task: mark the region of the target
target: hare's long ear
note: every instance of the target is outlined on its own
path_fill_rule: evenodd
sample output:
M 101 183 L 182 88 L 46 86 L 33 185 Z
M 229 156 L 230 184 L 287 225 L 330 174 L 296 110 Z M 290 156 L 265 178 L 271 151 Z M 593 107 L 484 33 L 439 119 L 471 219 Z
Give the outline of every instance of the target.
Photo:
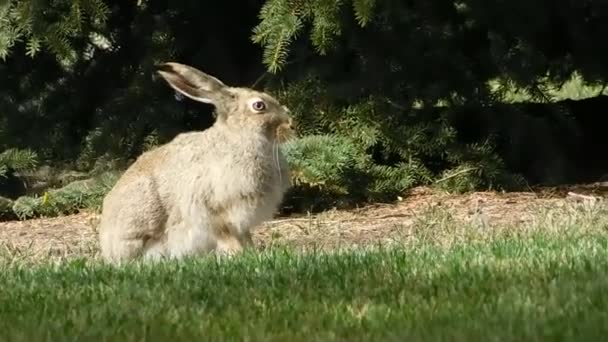
M 211 104 L 217 104 L 226 92 L 227 86 L 222 82 L 216 78 L 190 66 L 178 63 L 170 62 L 159 65 L 157 71 L 168 83 L 171 87 L 180 93 L 194 100 Z

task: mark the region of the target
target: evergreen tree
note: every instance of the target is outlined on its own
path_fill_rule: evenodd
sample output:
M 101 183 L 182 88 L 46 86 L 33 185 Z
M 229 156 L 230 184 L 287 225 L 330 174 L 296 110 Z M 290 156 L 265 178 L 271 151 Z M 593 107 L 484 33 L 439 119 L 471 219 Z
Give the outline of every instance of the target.
M 431 175 L 450 188 L 468 189 L 521 184 L 521 177 L 507 171 L 506 165 L 495 153 L 497 144 L 510 156 L 510 165 L 521 165 L 527 159 L 545 160 L 551 154 L 555 160 L 544 164 L 531 161 L 528 176 L 562 159 L 576 160 L 574 155 L 557 155 L 552 141 L 561 139 L 552 135 L 575 130 L 576 122 L 568 119 L 569 111 L 554 110 L 560 115 L 541 118 L 541 125 L 522 125 L 532 113 L 513 107 L 506 108 L 510 119 L 502 120 L 503 128 L 492 131 L 510 135 L 506 137 L 491 137 L 488 130 L 473 141 L 465 132 L 475 131 L 476 121 L 468 120 L 469 126 L 457 131 L 453 125 L 464 110 L 485 121 L 491 121 L 504 110 L 497 105 L 505 100 L 511 89 L 517 88 L 530 95 L 534 101 L 550 104 L 555 100 L 547 94 L 578 72 L 586 85 L 604 85 L 608 68 L 602 61 L 606 52 L 593 48 L 608 31 L 608 9 L 599 1 L 576 3 L 568 1 L 491 1 L 465 0 L 456 2 L 376 0 L 362 1 L 323 1 L 267 0 L 260 14 L 261 21 L 254 31 L 253 40 L 264 49 L 264 61 L 269 71 L 288 86 L 286 95 L 296 106 L 296 113 L 308 132 L 334 133 L 355 138 L 377 162 L 392 166 L 413 161 L 425 170 L 417 174 Z M 566 179 L 562 167 L 540 180 L 558 182 Z M 528 145 L 519 158 L 508 148 Z M 535 134 L 539 143 L 529 138 Z
M 37 0 L 4 0 L 0 6 L 0 58 L 5 61 L 11 49 L 18 42 L 23 42 L 25 46 L 25 54 L 30 57 L 34 57 L 43 47 L 52 52 L 59 61 L 66 64 L 74 63 L 78 55 L 82 53 L 74 40 L 81 40 L 95 34 L 97 30 L 103 28 L 109 13 L 109 9 L 103 0 L 60 0 L 49 3 Z
M 198 66 L 232 84 L 257 85 L 277 92 L 295 113 L 301 137 L 285 147 L 295 170 L 296 192 L 321 191 L 329 198 L 389 199 L 415 184 L 433 184 L 457 191 L 521 184 L 515 171 L 523 170 L 530 179 L 559 181 L 566 178 L 537 170 L 572 163 L 578 145 L 565 143 L 564 136 L 582 137 L 571 107 L 555 103 L 548 90 L 561 86 L 576 71 L 587 85 L 603 87 L 608 77 L 607 52 L 600 48 L 608 31 L 608 8 L 599 1 L 497 1 L 463 0 L 455 2 L 432 0 L 242 0 L 236 12 L 233 3 L 214 2 L 142 0 L 122 1 L 112 0 L 44 1 L 6 0 L 0 4 L 0 151 L 33 149 L 41 163 L 71 163 L 76 168 L 99 171 L 126 164 L 144 150 L 168 140 L 181 131 L 207 128 L 213 121 L 211 107 L 183 99 L 175 101 L 172 91 L 154 77 L 155 63 L 171 59 Z M 521 107 L 503 103 L 514 87 L 527 93 L 543 107 Z

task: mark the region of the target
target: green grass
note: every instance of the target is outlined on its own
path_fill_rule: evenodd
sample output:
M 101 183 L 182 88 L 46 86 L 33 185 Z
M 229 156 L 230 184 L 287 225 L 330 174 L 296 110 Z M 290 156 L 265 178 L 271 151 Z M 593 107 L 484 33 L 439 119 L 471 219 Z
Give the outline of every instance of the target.
M 462 243 L 446 248 L 424 243 L 406 248 L 326 253 L 301 254 L 279 249 L 222 260 L 203 258 L 156 264 L 133 264 L 115 268 L 93 261 L 77 260 L 56 264 L 32 264 L 4 262 L 0 270 L 0 340 L 42 341 L 95 340 L 244 341 L 435 341 L 442 340 L 459 341 L 602 340 L 608 332 L 608 235 L 573 232 L 566 234 L 534 234 L 524 238 L 500 238 L 490 242 Z

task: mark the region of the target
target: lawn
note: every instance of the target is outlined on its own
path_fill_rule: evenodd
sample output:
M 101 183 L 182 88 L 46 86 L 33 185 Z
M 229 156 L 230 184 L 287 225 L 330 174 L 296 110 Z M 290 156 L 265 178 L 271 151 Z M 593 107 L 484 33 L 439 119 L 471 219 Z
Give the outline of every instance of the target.
M 203 258 L 155 264 L 133 264 L 118 268 L 103 265 L 96 261 L 77 259 L 61 263 L 25 263 L 4 261 L 0 271 L 0 340 L 40 341 L 45 340 L 108 340 L 235 341 L 392 341 L 423 340 L 427 341 L 556 340 L 602 340 L 608 332 L 608 237 L 600 233 L 584 233 L 573 229 L 559 234 L 533 233 L 524 237 L 506 236 L 483 242 L 456 243 L 448 247 L 422 242 L 387 249 L 372 248 L 339 252 L 313 252 L 301 253 L 279 248 L 243 255 L 230 260 Z

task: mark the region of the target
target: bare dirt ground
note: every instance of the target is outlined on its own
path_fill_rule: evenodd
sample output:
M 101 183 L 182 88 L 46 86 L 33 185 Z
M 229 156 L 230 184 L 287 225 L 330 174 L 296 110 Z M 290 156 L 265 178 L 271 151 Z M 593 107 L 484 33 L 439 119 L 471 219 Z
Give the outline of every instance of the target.
M 490 226 L 501 225 L 516 225 L 530 220 L 534 212 L 544 208 L 556 208 L 573 201 L 586 201 L 605 198 L 608 193 L 608 183 L 565 187 L 537 189 L 526 192 L 501 193 L 497 192 L 478 192 L 461 195 L 449 194 L 425 188 L 417 188 L 404 195 L 402 199 L 392 204 L 375 204 L 352 210 L 331 210 L 318 214 L 280 217 L 266 223 L 256 230 L 254 239 L 259 249 L 275 244 L 330 249 L 387 244 L 401 239 L 412 232 L 412 228 L 421 217 L 426 217 L 433 211 L 447 211 L 456 219 L 466 222 Z M 0 246 L 8 253 L 46 257 L 93 256 L 97 254 L 97 234 L 94 228 L 98 213 L 84 212 L 76 215 L 0 223 Z

